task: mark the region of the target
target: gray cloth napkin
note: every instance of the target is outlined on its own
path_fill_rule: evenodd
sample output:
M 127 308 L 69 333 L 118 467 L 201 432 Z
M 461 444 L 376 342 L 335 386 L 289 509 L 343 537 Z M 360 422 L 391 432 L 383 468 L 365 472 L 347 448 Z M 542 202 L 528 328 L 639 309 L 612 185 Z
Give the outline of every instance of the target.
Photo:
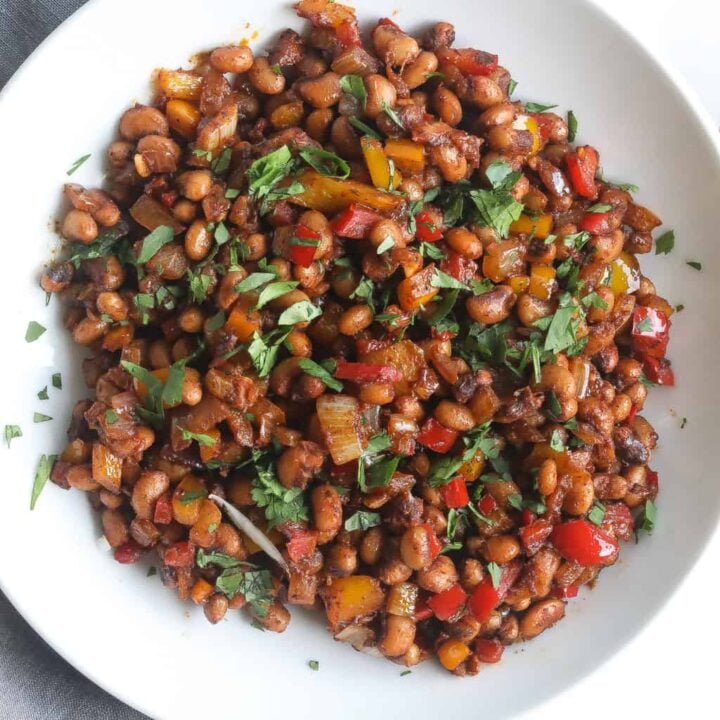
M 0 592 L 0 720 L 143 720 L 145 716 L 129 708 L 93 684 L 59 657 L 28 625 Z M 0 89 L 4 86 L 20 64 L 57 25 L 83 4 L 86 0 L 0 0 Z

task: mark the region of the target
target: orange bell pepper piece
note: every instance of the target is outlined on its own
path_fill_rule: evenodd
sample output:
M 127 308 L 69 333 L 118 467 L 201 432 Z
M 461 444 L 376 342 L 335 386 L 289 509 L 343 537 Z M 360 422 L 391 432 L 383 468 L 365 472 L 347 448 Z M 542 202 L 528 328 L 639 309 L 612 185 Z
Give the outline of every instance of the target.
M 174 99 L 168 101 L 166 107 L 166 114 L 170 127 L 184 137 L 188 139 L 194 138 L 202 115 L 196 106 L 185 100 Z
M 385 153 L 381 142 L 372 138 L 365 136 L 361 138 L 361 146 L 364 158 L 373 183 L 377 188 L 384 189 L 396 189 L 399 185 L 401 181 L 400 173 L 395 170 L 394 162 L 391 164 Z
M 256 303 L 258 295 L 249 293 L 242 296 L 238 299 L 226 321 L 225 328 L 236 336 L 240 342 L 245 343 L 251 340 L 255 332 L 259 332 L 261 325 L 261 319 L 260 314 L 252 309 Z
M 414 174 L 422 172 L 425 166 L 425 156 L 423 146 L 411 140 L 404 138 L 398 139 L 388 139 L 385 143 L 385 155 L 395 163 L 395 165 L 400 171 Z
M 401 281 L 397 287 L 397 291 L 398 301 L 402 309 L 406 311 L 413 311 L 426 304 L 431 300 L 439 293 L 439 289 L 432 286 L 431 281 L 435 273 L 435 264 L 431 264 L 416 274 Z

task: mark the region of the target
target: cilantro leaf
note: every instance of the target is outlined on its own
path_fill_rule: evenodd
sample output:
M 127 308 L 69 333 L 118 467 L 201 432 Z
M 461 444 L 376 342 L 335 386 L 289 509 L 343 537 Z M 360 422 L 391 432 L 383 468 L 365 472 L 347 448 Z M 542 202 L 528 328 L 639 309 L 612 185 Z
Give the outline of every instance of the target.
M 281 484 L 277 478 L 273 460 L 267 453 L 255 450 L 252 454 L 252 460 L 256 475 L 252 482 L 251 496 L 258 506 L 263 509 L 270 529 L 289 520 L 295 522 L 308 519 L 308 510 L 305 504 L 305 497 L 303 491 L 299 488 L 288 489 Z
M 382 106 L 382 110 L 399 129 L 404 130 L 406 129 L 402 121 L 395 111 L 387 102 L 383 101 Z
M 384 138 L 375 130 L 365 123 L 360 120 L 354 116 L 348 117 L 348 121 L 354 128 L 358 130 L 362 133 L 372 138 L 380 141 Z
M 304 322 L 308 322 L 322 315 L 322 310 L 309 301 L 305 300 L 294 304 L 282 312 L 278 319 L 278 325 L 282 326 L 291 325 Z
M 578 127 L 578 122 L 573 110 L 569 110 L 567 114 L 568 134 L 568 142 L 571 143 L 575 141 L 577 133 Z
M 526 102 L 525 105 L 525 111 L 532 113 L 542 113 L 548 110 L 558 107 L 558 104 L 550 104 L 531 102 Z
M 182 427 L 177 427 L 180 431 L 181 435 L 184 440 L 195 440 L 200 446 L 211 447 L 216 444 L 216 440 L 212 437 L 210 435 L 192 432 Z
M 22 437 L 23 435 L 22 431 L 19 425 L 4 425 L 4 439 L 6 443 L 8 448 L 10 448 L 11 441 L 16 438 Z
M 357 511 L 345 521 L 344 526 L 345 531 L 363 530 L 380 525 L 381 521 L 380 515 L 378 513 L 365 511 Z
M 338 392 L 343 391 L 343 384 L 332 376 L 326 369 L 316 362 L 309 358 L 299 358 L 298 365 L 306 374 L 319 379 L 328 387 Z
M 164 225 L 160 225 L 144 238 L 140 252 L 137 259 L 137 264 L 142 264 L 146 263 L 165 245 L 173 241 L 174 236 L 174 232 L 171 227 Z
M 492 190 L 479 189 L 469 191 L 468 195 L 476 207 L 481 223 L 495 230 L 502 237 L 507 237 L 510 225 L 520 217 L 524 206 L 515 200 L 510 192 L 520 177 L 520 173 L 515 171 L 504 161 L 494 161 L 486 171 L 486 175 L 492 186 Z
M 51 378 L 52 384 L 56 389 L 62 389 L 62 378 L 61 373 L 54 373 Z
M 256 309 L 260 309 L 273 300 L 286 294 L 295 289 L 300 284 L 296 281 L 281 281 L 277 282 L 273 282 L 266 286 L 261 292 L 256 305 Z
M 702 265 L 700 262 L 696 261 L 687 261 L 686 264 L 692 268 L 698 271 L 702 271 Z
M 502 575 L 502 569 L 496 562 L 491 562 L 487 564 L 487 569 L 490 576 L 493 588 L 498 589 Z
M 367 93 L 362 76 L 350 74 L 351 75 L 343 75 L 340 79 L 340 88 L 344 92 L 358 100 L 363 110 L 365 109 L 367 100 Z
M 606 512 L 605 506 L 599 501 L 595 501 L 588 514 L 587 517 L 589 521 L 598 526 L 602 525 Z
M 46 332 L 46 328 L 40 324 L 35 321 L 30 321 L 28 324 L 25 335 L 25 341 L 29 343 L 36 341 L 40 336 Z
M 41 493 L 50 477 L 54 464 L 57 458 L 57 455 L 46 455 L 44 454 L 40 457 L 34 478 L 31 495 L 30 509 L 33 510 Z
M 655 250 L 655 255 L 670 253 L 674 247 L 675 243 L 675 237 L 674 230 L 669 230 L 656 239 Z
M 299 156 L 309 165 L 319 173 L 324 176 L 346 179 L 350 176 L 350 165 L 337 154 L 324 150 L 308 146 L 303 148 L 299 152 Z
M 92 154 L 87 154 L 82 156 L 75 160 L 71 166 L 66 172 L 66 176 L 71 176 L 90 158 Z

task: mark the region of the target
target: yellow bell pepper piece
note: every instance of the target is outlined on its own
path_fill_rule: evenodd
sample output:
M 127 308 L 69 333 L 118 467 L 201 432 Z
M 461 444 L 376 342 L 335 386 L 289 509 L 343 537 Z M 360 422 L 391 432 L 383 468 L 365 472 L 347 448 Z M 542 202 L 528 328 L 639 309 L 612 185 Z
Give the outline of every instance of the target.
M 400 171 L 415 174 L 423 171 L 425 164 L 425 158 L 423 146 L 411 140 L 404 138 L 398 139 L 388 139 L 385 143 L 385 153 L 388 158 L 392 160 Z
M 616 260 L 611 264 L 606 272 L 606 278 L 607 284 L 616 296 L 635 292 L 640 287 L 640 274 L 638 261 L 634 256 L 626 252 L 622 252 Z
M 540 300 L 547 300 L 551 297 L 554 287 L 556 272 L 552 265 L 534 264 L 531 267 L 529 287 L 529 293 Z
M 469 656 L 471 651 L 467 645 L 460 640 L 450 639 L 442 643 L 437 651 L 438 658 L 443 667 L 450 671 L 454 670 Z
M 378 611 L 385 604 L 385 595 L 379 581 L 371 576 L 363 575 L 335 578 L 326 588 L 323 594 L 328 620 L 331 626 L 343 624 Z
M 536 154 L 542 148 L 542 139 L 540 134 L 539 125 L 535 118 L 525 115 L 519 115 L 513 123 L 512 128 L 518 130 L 524 130 L 531 133 L 533 140 L 531 148 L 531 154 Z
M 521 234 L 532 235 L 534 232 L 534 237 L 543 240 L 549 236 L 551 232 L 553 224 L 553 219 L 551 214 L 544 214 L 537 216 L 530 216 L 523 213 L 519 218 L 510 225 L 510 232 L 516 234 Z
M 368 137 L 363 137 L 361 140 L 361 146 L 364 158 L 372 181 L 375 187 L 387 190 L 390 189 L 395 189 L 399 186 L 401 179 L 399 172 L 395 168 L 394 162 L 391 163 L 386 155 L 382 145 L 379 141 Z
M 530 280 L 528 276 L 523 275 L 519 275 L 508 279 L 507 283 L 512 289 L 518 295 L 526 291 L 528 287 Z

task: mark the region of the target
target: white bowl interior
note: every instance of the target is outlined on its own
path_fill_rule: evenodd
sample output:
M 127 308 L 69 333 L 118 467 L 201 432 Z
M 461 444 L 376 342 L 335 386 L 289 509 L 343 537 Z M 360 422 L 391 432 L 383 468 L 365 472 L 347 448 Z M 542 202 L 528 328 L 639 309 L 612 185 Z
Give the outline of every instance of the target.
M 590 4 L 565 0 L 485 2 L 402 0 L 391 5 L 366 0 L 359 14 L 366 23 L 393 11 L 393 19 L 412 31 L 441 18 L 456 23 L 459 45 L 495 50 L 519 83 L 515 96 L 572 108 L 580 121 L 579 141 L 598 146 L 607 178 L 639 184 L 639 200 L 660 213 L 677 235 L 676 249 L 669 257 L 644 256 L 641 264 L 670 302 L 685 304 L 684 312 L 674 317 L 670 351 L 679 387 L 653 391 L 645 413 L 662 437 L 652 462 L 660 474 L 659 522 L 654 536 L 625 547 L 619 564 L 603 572 L 598 586 L 568 605 L 568 619 L 538 639 L 510 650 L 500 665 L 486 668 L 479 677 L 459 682 L 430 662 L 401 679 L 401 668 L 351 651 L 325 634 L 320 616 L 297 610 L 286 634 L 260 633 L 236 615 L 213 628 L 193 606 L 183 606 L 142 568 L 119 566 L 97 540 L 101 531 L 83 496 L 48 485 L 34 512 L 28 511 L 32 478 L 38 454 L 60 450 L 73 401 L 84 394 L 75 352 L 63 330 L 56 302 L 47 307 L 35 280 L 56 241 L 51 227 L 66 169 L 83 153 L 94 153 L 72 180 L 91 185 L 101 182 L 103 152 L 124 109 L 136 99 L 146 99 L 152 68 L 184 65 L 195 51 L 246 38 L 260 48 L 281 28 L 301 25 L 285 3 L 214 0 L 198 11 L 194 0 L 124 1 L 94 0 L 49 40 L 8 87 L 0 102 L 0 128 L 6 172 L 0 174 L 7 254 L 0 289 L 8 346 L 2 356 L 0 423 L 21 424 L 25 436 L 2 451 L 4 520 L 0 525 L 0 581 L 5 592 L 40 633 L 71 662 L 105 688 L 154 717 L 237 717 L 242 714 L 273 716 L 366 718 L 380 693 L 382 716 L 459 717 L 471 707 L 500 719 L 538 703 L 598 666 L 638 631 L 688 572 L 716 525 L 720 495 L 715 476 L 720 395 L 711 358 L 717 356 L 718 258 L 715 224 L 720 187 L 720 161 L 708 129 L 673 83 L 627 35 Z M 63 372 L 64 388 L 44 403 L 34 397 L 56 371 Z M 27 323 L 34 318 L 50 329 L 36 344 L 22 341 Z M 32 425 L 35 410 L 54 416 L 54 422 Z M 320 660 L 320 673 L 307 670 L 309 659 Z M 702 261 L 702 273 L 687 267 L 686 260 Z

